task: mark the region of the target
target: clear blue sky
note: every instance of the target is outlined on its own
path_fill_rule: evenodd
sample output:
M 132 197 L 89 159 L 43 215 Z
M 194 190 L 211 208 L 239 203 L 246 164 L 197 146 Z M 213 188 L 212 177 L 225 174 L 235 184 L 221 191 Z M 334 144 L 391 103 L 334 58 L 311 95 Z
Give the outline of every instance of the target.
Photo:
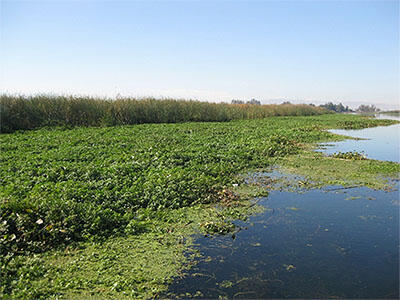
M 1 1 L 1 92 L 28 94 L 42 92 L 99 95 L 159 96 L 179 97 L 213 101 L 257 98 L 265 103 L 286 100 L 302 102 L 340 101 L 353 106 L 363 103 L 374 103 L 384 108 L 399 106 L 399 1 L 103 1 Z

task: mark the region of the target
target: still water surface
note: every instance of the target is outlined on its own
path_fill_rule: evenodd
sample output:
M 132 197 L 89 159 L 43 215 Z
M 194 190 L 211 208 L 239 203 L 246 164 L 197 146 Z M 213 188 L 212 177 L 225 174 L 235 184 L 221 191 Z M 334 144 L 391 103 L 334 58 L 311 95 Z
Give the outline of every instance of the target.
M 346 189 L 339 186 L 334 186 L 297 193 L 282 191 L 272 191 L 268 197 L 258 199 L 260 204 L 266 208 L 265 212 L 252 216 L 247 222 L 239 221 L 234 222 L 242 229 L 233 236 L 201 237 L 197 239 L 197 248 L 203 256 L 193 268 L 182 278 L 178 278 L 171 284 L 168 293 L 164 296 L 169 298 L 194 296 L 198 298 L 325 298 L 330 297 L 353 298 L 399 298 L 399 183 L 397 182 L 393 191 L 377 191 L 362 187 Z M 350 140 L 338 143 L 326 152 L 331 153 L 338 151 L 363 151 L 370 158 L 399 162 L 399 125 L 382 127 L 348 131 L 333 131 L 337 133 L 371 140 Z
M 357 298 L 398 298 L 399 294 L 399 247 L 399 195 L 397 191 L 387 192 L 362 188 L 344 189 L 330 186 L 322 190 L 313 190 L 302 193 L 274 191 L 267 197 L 260 199 L 260 204 L 266 207 L 266 211 L 250 218 L 248 222 L 236 222 L 237 225 L 247 229 L 239 231 L 235 236 L 202 237 L 197 240 L 197 247 L 204 256 L 194 268 L 184 278 L 178 279 L 170 286 L 169 297 L 182 296 L 188 293 L 203 298 L 303 298 L 319 298 L 334 297 Z
M 356 138 L 361 138 L 364 140 L 354 140 L 350 139 L 326 145 L 326 149 L 318 150 L 328 154 L 332 154 L 336 152 L 342 152 L 355 151 L 364 153 L 368 158 L 373 159 L 400 162 L 400 124 L 396 124 L 389 126 L 383 126 L 357 130 L 330 130 L 330 132 L 337 134 L 349 136 Z M 400 120 L 400 116 L 377 115 L 377 118 Z

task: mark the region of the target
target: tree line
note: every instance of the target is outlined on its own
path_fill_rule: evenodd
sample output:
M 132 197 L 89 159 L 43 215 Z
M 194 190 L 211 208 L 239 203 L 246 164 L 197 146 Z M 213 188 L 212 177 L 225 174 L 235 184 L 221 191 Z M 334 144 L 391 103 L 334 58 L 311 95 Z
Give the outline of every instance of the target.
M 334 112 L 341 113 L 350 112 L 369 113 L 373 113 L 378 112 L 381 110 L 378 108 L 374 105 L 360 105 L 357 109 L 353 110 L 349 106 L 345 106 L 340 102 L 339 104 L 335 104 L 332 102 L 328 102 L 320 105 L 318 106 Z M 261 101 L 257 100 L 253 98 L 249 101 L 240 100 L 234 99 L 231 102 L 231 104 L 246 104 L 261 105 Z M 284 105 L 288 105 L 292 103 L 289 101 L 285 101 L 280 104 Z M 311 103 L 307 105 L 314 106 L 315 108 L 316 104 Z

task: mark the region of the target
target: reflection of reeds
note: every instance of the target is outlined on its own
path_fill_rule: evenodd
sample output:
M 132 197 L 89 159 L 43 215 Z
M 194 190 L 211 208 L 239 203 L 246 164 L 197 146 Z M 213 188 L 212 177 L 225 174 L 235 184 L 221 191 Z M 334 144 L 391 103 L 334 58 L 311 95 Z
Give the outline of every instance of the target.
M 47 126 L 106 126 L 151 123 L 164 123 L 224 121 L 239 119 L 249 119 L 264 118 L 274 116 L 289 116 L 312 115 L 327 113 L 326 109 L 301 104 L 261 105 L 214 103 L 169 99 L 159 100 L 152 98 L 141 99 L 127 98 L 114 100 L 89 97 L 59 96 L 40 95 L 27 97 L 21 96 L 0 95 L 1 119 L 1 132 L 11 132 L 17 130 L 24 130 Z

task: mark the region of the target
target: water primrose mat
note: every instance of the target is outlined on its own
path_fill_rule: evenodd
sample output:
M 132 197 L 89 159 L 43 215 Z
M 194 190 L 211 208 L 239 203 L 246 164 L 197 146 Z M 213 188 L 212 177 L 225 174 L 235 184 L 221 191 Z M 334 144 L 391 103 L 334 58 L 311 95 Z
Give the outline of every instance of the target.
M 191 267 L 199 253 L 192 247 L 194 234 L 224 234 L 235 230 L 232 220 L 243 219 L 260 208 L 250 200 L 257 196 L 268 194 L 268 187 L 257 184 L 243 184 L 246 180 L 244 174 L 265 169 L 277 164 L 289 171 L 303 175 L 307 184 L 321 184 L 364 185 L 375 188 L 390 189 L 388 178 L 397 178 L 400 169 L 397 163 L 329 157 L 311 151 L 312 145 L 319 142 L 337 141 L 344 138 L 324 130 L 331 128 L 360 128 L 397 123 L 390 120 L 378 120 L 357 116 L 332 114 L 306 117 L 274 117 L 262 119 L 221 122 L 166 124 L 149 124 L 94 128 L 69 128 L 55 127 L 0 135 L 1 142 L 0 191 L 0 248 L 1 256 L 0 297 L 5 298 L 39 299 L 44 298 L 153 298 L 165 291 L 172 279 Z

